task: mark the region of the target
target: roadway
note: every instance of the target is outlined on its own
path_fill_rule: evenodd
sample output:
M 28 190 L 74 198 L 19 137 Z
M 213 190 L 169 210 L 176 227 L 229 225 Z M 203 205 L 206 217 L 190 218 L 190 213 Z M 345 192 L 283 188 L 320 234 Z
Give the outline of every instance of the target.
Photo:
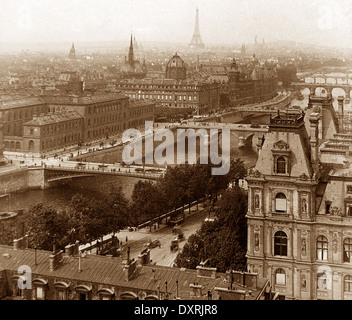
M 149 227 L 135 231 L 121 230 L 116 234 L 120 241 L 122 241 L 123 247 L 122 255 L 126 258 L 127 252 L 127 247 L 130 246 L 130 258 L 138 259 L 138 255 L 145 249 L 147 243 L 155 240 L 159 240 L 161 245 L 151 249 L 150 253 L 150 257 L 153 263 L 164 266 L 172 266 L 174 260 L 183 247 L 190 235 L 194 234 L 201 226 L 204 221 L 209 215 L 208 208 L 204 209 L 203 204 L 199 204 L 199 211 L 196 210 L 196 206 L 191 208 L 191 214 L 188 213 L 188 209 L 185 210 L 186 216 L 184 220 L 180 225 L 180 228 L 184 235 L 184 240 L 179 243 L 179 250 L 175 252 L 170 252 L 170 245 L 172 240 L 176 238 L 176 235 L 172 233 L 173 227 L 164 224 L 160 226 L 160 229 L 149 231 Z M 128 241 L 126 243 L 126 236 Z M 213 217 L 212 213 L 211 217 Z

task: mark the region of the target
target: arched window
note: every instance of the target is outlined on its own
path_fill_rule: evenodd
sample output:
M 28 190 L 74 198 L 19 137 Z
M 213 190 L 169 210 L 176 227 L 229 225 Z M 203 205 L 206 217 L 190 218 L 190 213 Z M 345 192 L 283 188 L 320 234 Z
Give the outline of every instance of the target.
M 30 151 L 34 150 L 34 142 L 35 141 L 31 140 L 29 142 L 28 148 Z
M 344 278 L 344 292 L 352 292 L 352 276 L 350 275 L 346 275 Z
M 286 285 L 286 274 L 284 270 L 285 269 L 280 268 L 276 270 L 275 275 L 275 284 L 278 285 Z
M 286 159 L 284 157 L 280 156 L 279 158 L 278 156 L 276 163 L 277 167 L 276 170 L 277 168 L 277 173 L 280 174 L 286 174 Z
M 275 233 L 274 238 L 274 255 L 283 256 L 287 256 L 287 237 L 286 233 L 282 231 L 279 231 Z
M 322 260 L 327 261 L 328 259 L 328 241 L 326 237 L 324 236 L 320 236 L 317 238 L 316 245 L 316 257 L 318 260 Z
M 352 258 L 351 260 L 352 254 L 352 238 L 346 238 L 343 243 L 343 262 L 352 262 Z
M 275 198 L 275 211 L 278 212 L 287 212 L 287 200 L 285 194 L 281 193 L 278 193 Z

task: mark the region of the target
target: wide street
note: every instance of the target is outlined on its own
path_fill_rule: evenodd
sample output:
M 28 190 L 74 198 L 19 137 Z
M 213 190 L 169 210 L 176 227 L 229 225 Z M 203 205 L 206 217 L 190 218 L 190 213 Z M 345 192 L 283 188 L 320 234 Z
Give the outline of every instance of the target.
M 173 228 L 165 225 L 160 226 L 160 228 L 154 231 L 150 232 L 149 227 L 135 231 L 122 230 L 117 235 L 120 241 L 122 240 L 123 244 L 123 257 L 126 257 L 127 251 L 127 247 L 130 246 L 130 258 L 137 259 L 142 250 L 146 248 L 146 243 L 156 240 L 160 240 L 161 247 L 156 247 L 151 249 L 150 256 L 152 263 L 156 263 L 158 265 L 171 266 L 178 253 L 183 247 L 190 235 L 194 234 L 201 226 L 205 218 L 209 217 L 208 207 L 204 209 L 203 204 L 199 204 L 199 211 L 196 210 L 196 206 L 192 207 L 191 214 L 188 213 L 188 209 L 185 209 L 186 217 L 180 225 L 180 228 L 184 235 L 185 239 L 179 243 L 179 250 L 175 252 L 170 252 L 170 245 L 172 240 L 176 238 L 176 235 L 171 232 Z M 128 241 L 126 245 L 126 236 Z M 213 214 L 211 214 L 211 218 L 213 218 Z

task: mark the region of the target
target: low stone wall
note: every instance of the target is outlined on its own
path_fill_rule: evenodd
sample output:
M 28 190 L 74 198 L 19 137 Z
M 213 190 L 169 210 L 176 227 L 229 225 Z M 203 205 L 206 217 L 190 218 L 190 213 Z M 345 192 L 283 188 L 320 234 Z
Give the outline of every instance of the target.
M 45 187 L 44 182 L 44 168 L 19 168 L 16 170 L 8 171 L 4 172 L 0 172 L 0 194 L 12 193 L 15 192 L 24 191 L 30 189 L 37 189 Z

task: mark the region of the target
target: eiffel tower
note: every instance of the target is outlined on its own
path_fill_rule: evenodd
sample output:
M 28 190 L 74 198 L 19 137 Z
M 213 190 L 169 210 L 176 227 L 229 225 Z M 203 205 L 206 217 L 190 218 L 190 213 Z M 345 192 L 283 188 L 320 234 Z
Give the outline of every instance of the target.
M 198 6 L 196 9 L 196 13 L 195 28 L 193 36 L 191 41 L 189 45 L 189 48 L 202 49 L 206 46 L 204 44 L 202 41 L 199 29 L 199 19 Z

